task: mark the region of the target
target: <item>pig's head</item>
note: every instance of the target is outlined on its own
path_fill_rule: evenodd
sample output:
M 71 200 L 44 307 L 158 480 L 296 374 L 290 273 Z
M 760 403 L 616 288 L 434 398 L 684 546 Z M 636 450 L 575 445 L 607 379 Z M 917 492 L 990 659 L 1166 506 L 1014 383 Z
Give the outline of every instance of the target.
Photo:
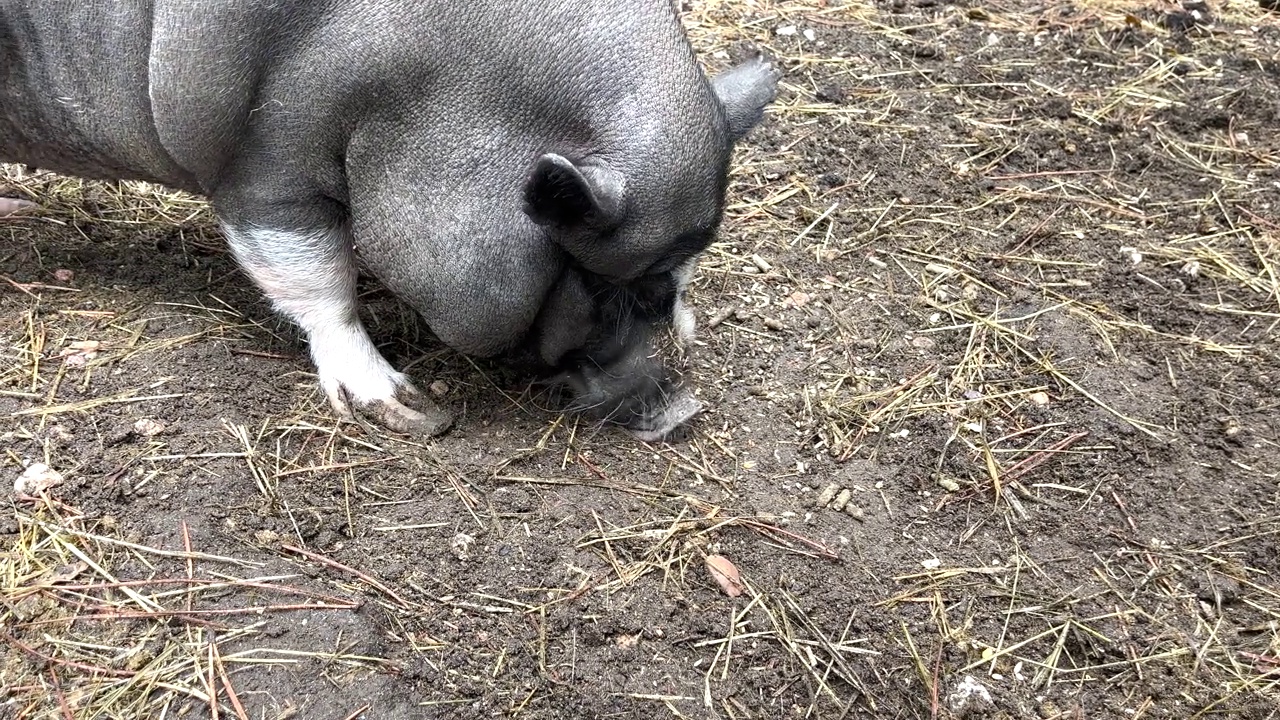
M 685 304 L 685 291 L 699 256 L 712 241 L 720 224 L 732 146 L 760 121 L 764 106 L 774 98 L 780 74 L 773 64 L 759 56 L 702 84 L 703 98 L 685 101 L 693 117 L 663 117 L 634 136 L 620 138 L 619 149 L 604 149 L 577 157 L 548 152 L 537 159 L 524 185 L 525 212 L 563 252 L 564 261 L 530 332 L 530 352 L 574 391 L 576 409 L 625 426 L 646 441 L 660 439 L 700 411 L 701 405 L 679 376 L 684 344 L 692 338 L 693 316 Z
M 625 426 L 649 441 L 662 437 L 701 410 L 667 350 L 690 338 L 693 318 L 682 300 L 698 257 L 711 242 L 720 223 L 733 145 L 760 121 L 765 106 L 775 97 L 780 72 L 761 56 L 708 79 L 697 66 L 673 16 L 664 20 L 658 40 L 669 43 L 664 64 L 639 39 L 603 60 L 584 47 L 546 54 L 531 47 L 511 51 L 515 57 L 538 57 L 515 75 L 486 55 L 483 63 L 433 66 L 439 93 L 367 99 L 344 153 L 356 248 L 383 285 L 416 308 L 439 339 L 463 353 L 511 360 L 559 379 L 572 391 L 576 408 Z M 592 35 L 585 31 L 564 34 L 563 44 Z M 417 56 L 407 49 L 395 58 L 411 66 Z M 556 3 L 565 13 L 576 13 L 577 4 Z

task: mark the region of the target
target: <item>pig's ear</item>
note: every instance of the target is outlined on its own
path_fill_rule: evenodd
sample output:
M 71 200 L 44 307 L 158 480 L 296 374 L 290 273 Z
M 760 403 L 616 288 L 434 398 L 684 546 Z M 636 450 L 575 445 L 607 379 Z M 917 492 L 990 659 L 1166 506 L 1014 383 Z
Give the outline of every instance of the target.
M 548 153 L 539 158 L 525 186 L 525 211 L 536 223 L 567 228 L 583 227 L 602 228 L 616 224 L 621 213 L 624 185 L 622 175 L 602 165 L 588 162 L 577 165 L 560 155 Z
M 712 87 L 726 113 L 729 133 L 732 140 L 736 141 L 743 137 L 761 121 L 764 109 L 776 96 L 778 83 L 782 76 L 782 70 L 774 63 L 761 54 L 752 59 L 729 69 L 712 78 Z

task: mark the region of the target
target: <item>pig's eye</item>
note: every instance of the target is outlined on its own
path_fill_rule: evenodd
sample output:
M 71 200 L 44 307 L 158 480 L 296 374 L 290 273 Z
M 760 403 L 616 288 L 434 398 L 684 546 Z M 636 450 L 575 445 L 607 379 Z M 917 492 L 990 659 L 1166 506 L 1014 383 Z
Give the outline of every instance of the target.
M 669 274 L 687 258 L 677 257 L 668 255 L 662 258 L 647 268 L 637 282 L 639 282 Z
M 715 232 L 714 228 L 697 230 L 679 235 L 670 245 L 666 253 L 645 271 L 645 276 L 653 276 L 668 274 L 691 258 L 702 253 L 713 240 Z

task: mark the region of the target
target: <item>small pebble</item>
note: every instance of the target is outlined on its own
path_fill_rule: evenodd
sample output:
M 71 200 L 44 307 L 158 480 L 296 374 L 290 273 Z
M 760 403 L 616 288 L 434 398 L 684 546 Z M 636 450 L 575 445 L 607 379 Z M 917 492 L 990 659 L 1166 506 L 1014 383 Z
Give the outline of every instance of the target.
M 852 496 L 852 494 L 850 490 L 846 488 L 841 490 L 835 498 L 831 506 L 835 511 L 842 511 L 847 505 Z
M 706 326 L 709 329 L 713 329 L 729 318 L 734 312 L 734 308 L 730 307 L 721 310 L 717 312 L 708 319 Z
M 865 515 L 863 510 L 860 506 L 853 504 L 847 504 L 844 509 L 846 513 L 859 522 L 865 521 Z
M 802 307 L 807 304 L 811 300 L 811 296 L 807 293 L 796 291 L 787 297 L 783 302 L 784 305 L 790 305 L 796 307 Z
M 450 543 L 450 548 L 455 557 L 459 560 L 465 560 L 469 558 L 472 546 L 476 543 L 476 538 L 466 533 L 459 533 L 454 536 Z
M 819 495 L 815 503 L 816 506 L 820 508 L 826 506 L 834 499 L 841 489 L 838 484 L 833 483 L 826 486 Z
M 152 437 L 164 431 L 165 427 L 163 423 L 151 418 L 140 418 L 134 423 L 133 428 L 137 434 L 147 437 Z
M 36 462 L 29 465 L 15 480 L 13 485 L 15 493 L 28 496 L 34 496 L 62 483 L 64 479 L 61 474 L 43 463 Z

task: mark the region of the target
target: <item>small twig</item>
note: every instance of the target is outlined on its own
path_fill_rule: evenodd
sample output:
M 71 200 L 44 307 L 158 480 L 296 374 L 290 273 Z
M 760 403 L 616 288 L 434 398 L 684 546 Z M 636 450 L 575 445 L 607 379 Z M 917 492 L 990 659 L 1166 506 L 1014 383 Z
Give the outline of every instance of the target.
M 149 554 L 179 559 L 187 558 L 239 565 L 243 567 L 263 567 L 266 563 L 250 561 L 198 552 L 189 553 L 163 550 L 136 543 L 77 530 L 33 518 L 29 519 L 52 535 L 63 533 L 101 543 L 123 547 Z
M 839 554 L 822 543 L 782 528 L 757 521 L 740 518 L 736 521 L 761 533 L 781 535 L 802 543 L 817 550 L 819 554 L 830 559 L 840 560 Z
M 293 356 L 242 349 L 233 347 L 228 350 L 233 354 L 237 354 L 279 360 L 292 360 L 297 359 Z
M 238 720 L 250 720 L 233 687 L 228 674 L 226 670 L 216 643 L 211 635 L 210 640 L 210 644 L 213 661 L 217 668 L 221 682 L 233 707 L 236 712 Z
M 49 667 L 48 672 L 52 682 L 59 706 L 65 720 L 74 720 L 74 716 L 62 688 L 58 677 L 53 667 Z
M 406 609 L 414 607 L 414 605 L 373 577 L 362 572 L 349 567 L 327 557 L 284 543 L 281 547 L 286 550 L 295 553 L 357 577 L 384 594 Z
M 204 681 L 208 690 L 210 710 L 212 720 L 219 720 L 220 717 L 217 686 L 215 682 L 215 674 L 217 670 L 214 657 L 216 641 L 211 631 L 210 633 L 208 651 L 208 673 L 207 677 L 202 677 L 202 681 Z
M 1136 525 L 1131 517 L 1125 504 L 1113 489 L 1111 493 L 1115 502 L 1125 518 L 1132 531 L 1136 533 L 1138 532 Z
M 230 615 L 260 615 L 271 612 L 282 612 L 312 610 L 354 610 L 360 607 L 360 603 L 354 602 L 340 605 L 320 604 L 269 605 L 232 608 L 145 611 L 141 610 L 118 610 L 108 606 L 91 606 L 86 609 L 101 611 L 91 614 L 77 615 L 74 620 L 109 620 L 175 617 L 193 619 L 209 616 Z M 32 620 L 24 625 L 30 627 L 68 622 L 68 618 Z
M 1238 652 L 1241 656 L 1253 661 L 1257 670 L 1264 676 L 1271 675 L 1280 675 L 1280 656 L 1268 656 L 1242 650 Z M 1274 666 L 1269 669 L 1262 668 L 1261 665 L 1267 665 Z
M 940 705 L 939 700 L 939 688 L 941 684 L 941 672 L 940 668 L 943 652 L 945 648 L 945 644 L 940 642 L 933 669 L 932 682 L 930 685 L 931 697 L 931 718 L 938 718 Z
M 366 703 L 366 704 L 354 711 L 344 718 L 344 720 L 354 720 L 362 714 L 371 708 L 371 703 Z
M 1010 256 L 1020 251 L 1023 247 L 1042 231 L 1044 227 L 1064 209 L 1065 205 L 1060 205 L 1047 215 L 1034 227 L 1030 230 L 1026 232 L 1016 245 L 1007 252 Z
M 188 555 L 186 562 L 186 572 L 188 580 L 194 580 L 194 562 L 191 558 L 192 548 L 188 526 L 184 519 L 180 523 L 185 551 Z M 186 607 L 189 612 L 193 609 L 194 599 L 192 590 L 189 586 L 186 595 Z
M 1079 431 L 1046 448 L 1037 451 L 1017 463 L 1001 475 L 1002 482 L 1008 483 L 1017 480 L 1059 453 L 1063 452 L 1072 445 L 1088 435 L 1088 431 Z
M 307 597 L 329 606 L 352 604 L 359 604 L 355 600 L 317 593 L 307 589 L 285 585 L 274 585 L 263 580 L 280 579 L 287 579 L 295 576 L 286 575 L 263 578 L 227 581 L 199 578 L 155 578 L 151 579 L 79 584 L 62 583 L 54 584 L 36 584 L 29 586 L 33 589 L 44 589 L 83 592 L 98 590 L 173 584 L 193 584 L 201 586 L 194 590 L 217 590 L 229 588 L 251 588 Z M 185 594 L 186 591 L 165 591 L 154 594 L 156 598 L 171 594 Z
M 612 482 L 603 472 L 579 452 L 577 455 L 577 461 L 581 463 L 591 472 L 603 481 L 607 483 L 612 487 Z
M 69 292 L 81 292 L 76 288 L 71 288 L 51 285 L 47 285 L 42 283 L 20 283 L 6 276 L 0 276 L 0 278 L 12 285 L 15 288 L 33 297 L 38 297 L 29 289 L 62 291 Z
M 790 245 L 794 247 L 798 242 L 808 235 L 810 231 L 837 209 L 840 203 L 836 202 L 830 205 L 825 212 L 824 212 L 806 227 L 791 241 Z
M 16 647 L 23 652 L 35 658 L 47 663 L 57 664 L 82 670 L 92 673 L 99 673 L 119 677 L 133 677 L 138 674 L 133 671 L 117 670 L 44 655 L 22 643 L 6 632 L 0 631 L 0 638 Z

